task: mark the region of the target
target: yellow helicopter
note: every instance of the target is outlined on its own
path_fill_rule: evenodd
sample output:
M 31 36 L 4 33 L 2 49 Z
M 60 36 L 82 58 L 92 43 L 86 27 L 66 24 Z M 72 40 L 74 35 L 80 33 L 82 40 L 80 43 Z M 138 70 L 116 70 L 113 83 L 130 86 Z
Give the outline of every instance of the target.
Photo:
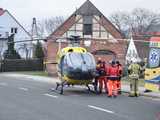
M 87 86 L 88 90 L 90 90 L 89 84 L 91 84 L 96 85 L 92 83 L 95 76 L 96 66 L 95 60 L 92 54 L 88 52 L 87 51 L 85 48 L 79 46 L 80 42 L 80 36 L 72 36 L 69 38 L 70 44 L 70 46 L 64 48 L 58 51 L 57 56 L 57 60 L 56 58 L 57 64 L 57 68 L 58 76 L 61 81 L 59 84 L 58 82 L 55 90 L 60 90 L 60 94 L 63 94 L 63 90 L 64 86 L 68 85 L 83 85 Z M 96 88 L 96 86 L 93 87 Z

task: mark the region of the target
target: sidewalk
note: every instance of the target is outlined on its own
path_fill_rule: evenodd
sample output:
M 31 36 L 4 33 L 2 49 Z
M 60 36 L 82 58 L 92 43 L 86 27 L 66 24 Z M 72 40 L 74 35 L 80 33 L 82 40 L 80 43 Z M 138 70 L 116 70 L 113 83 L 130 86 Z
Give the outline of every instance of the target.
M 144 93 L 145 89 L 144 87 L 139 87 L 140 96 L 143 96 L 156 98 L 160 98 L 160 92 L 145 92 Z M 122 88 L 122 92 L 129 93 L 130 89 L 130 86 L 128 85 L 124 85 L 123 83 Z
M 60 82 L 60 80 L 56 77 L 51 77 L 47 76 L 49 77 L 43 76 L 31 75 L 16 73 L 17 72 L 13 73 L 15 72 L 10 73 L 12 72 L 7 72 L 5 73 L 1 73 L 0 76 L 3 76 L 17 78 L 26 78 L 26 79 L 35 81 L 40 82 L 53 83 Z

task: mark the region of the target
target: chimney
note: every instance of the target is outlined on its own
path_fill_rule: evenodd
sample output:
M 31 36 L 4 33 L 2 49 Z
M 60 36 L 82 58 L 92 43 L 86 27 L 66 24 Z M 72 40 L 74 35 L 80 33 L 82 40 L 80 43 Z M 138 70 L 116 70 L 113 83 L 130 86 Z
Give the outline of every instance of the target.
M 4 12 L 3 8 L 0 8 L 0 17 Z

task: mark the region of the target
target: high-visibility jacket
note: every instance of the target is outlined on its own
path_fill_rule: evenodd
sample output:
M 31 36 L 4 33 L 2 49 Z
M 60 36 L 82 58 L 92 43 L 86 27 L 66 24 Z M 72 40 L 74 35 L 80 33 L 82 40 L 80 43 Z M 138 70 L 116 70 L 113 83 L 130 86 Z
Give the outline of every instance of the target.
M 140 73 L 141 69 L 140 65 L 136 63 L 132 63 L 128 68 L 129 72 L 129 77 L 134 78 L 139 78 Z
M 117 80 L 119 75 L 119 70 L 117 66 L 115 64 L 114 66 L 110 66 L 108 69 L 108 77 L 109 75 L 108 79 L 113 80 Z

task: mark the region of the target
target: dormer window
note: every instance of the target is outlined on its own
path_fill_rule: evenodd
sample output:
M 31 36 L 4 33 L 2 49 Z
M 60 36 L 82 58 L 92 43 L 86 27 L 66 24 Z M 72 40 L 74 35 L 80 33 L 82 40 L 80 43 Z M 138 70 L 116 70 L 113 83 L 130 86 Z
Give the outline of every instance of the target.
M 18 28 L 13 28 L 15 27 L 11 28 L 11 33 L 16 34 L 18 31 L 17 32 Z
M 83 27 L 83 35 L 92 35 L 92 24 L 84 24 Z

